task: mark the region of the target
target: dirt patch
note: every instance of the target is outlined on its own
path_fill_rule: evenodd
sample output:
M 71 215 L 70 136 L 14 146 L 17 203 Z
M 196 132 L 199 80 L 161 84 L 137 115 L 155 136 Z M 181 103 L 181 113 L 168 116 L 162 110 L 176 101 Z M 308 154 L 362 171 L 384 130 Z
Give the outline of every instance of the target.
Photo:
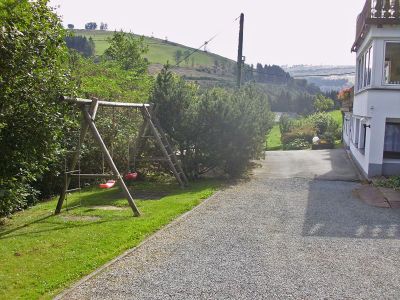
M 113 206 L 109 205 L 104 205 L 102 206 L 93 206 L 90 208 L 95 209 L 109 211 L 120 211 L 125 209 L 122 207 Z
M 63 215 L 65 216 L 61 216 L 60 218 L 65 221 L 77 221 L 92 222 L 100 220 L 101 218 L 97 216 L 87 216 L 69 215 Z

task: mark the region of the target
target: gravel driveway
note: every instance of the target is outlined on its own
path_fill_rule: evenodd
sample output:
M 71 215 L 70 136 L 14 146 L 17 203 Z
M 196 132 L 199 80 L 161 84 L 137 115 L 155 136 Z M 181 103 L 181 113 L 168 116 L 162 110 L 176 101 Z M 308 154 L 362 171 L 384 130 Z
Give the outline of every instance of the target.
M 60 296 L 63 299 L 345 299 L 400 299 L 400 211 L 371 207 L 352 197 L 352 190 L 357 187 L 357 175 L 343 150 L 328 151 L 268 152 L 266 160 L 261 162 L 262 167 L 255 170 L 254 180 L 221 191 L 193 211 L 158 233 L 132 252 L 120 258 Z

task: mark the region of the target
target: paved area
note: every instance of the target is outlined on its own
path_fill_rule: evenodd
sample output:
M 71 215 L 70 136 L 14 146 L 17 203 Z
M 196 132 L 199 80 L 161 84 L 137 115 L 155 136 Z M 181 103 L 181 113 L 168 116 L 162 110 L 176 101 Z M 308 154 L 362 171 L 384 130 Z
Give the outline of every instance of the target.
M 253 180 L 224 190 L 193 211 L 158 233 L 136 249 L 62 295 L 62 299 L 345 299 L 400 299 L 400 211 L 372 207 L 355 198 L 351 192 L 360 184 L 355 182 L 356 174 L 349 163 L 332 164 L 328 158 L 333 157 L 347 159 L 343 150 L 290 153 L 286 152 L 268 153 L 262 167 L 257 169 Z M 317 163 L 321 168 L 314 167 Z
M 348 157 L 345 151 L 341 149 L 335 149 L 333 150 L 329 150 L 311 151 L 307 150 L 295 151 L 280 151 L 268 152 L 262 173 L 263 177 L 278 178 L 296 178 L 294 177 L 340 181 L 356 181 L 360 179 L 358 171 L 353 167 L 353 163 Z

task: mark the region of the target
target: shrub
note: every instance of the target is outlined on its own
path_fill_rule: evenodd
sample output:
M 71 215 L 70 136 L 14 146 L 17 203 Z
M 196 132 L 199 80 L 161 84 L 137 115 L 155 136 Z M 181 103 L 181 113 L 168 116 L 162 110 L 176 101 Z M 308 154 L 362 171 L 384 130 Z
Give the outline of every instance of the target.
M 308 117 L 307 120 L 311 125 L 315 127 L 317 135 L 321 137 L 325 134 L 329 133 L 329 134 L 334 136 L 334 138 L 340 138 L 340 125 L 336 121 L 330 114 L 326 113 L 317 113 Z
M 330 111 L 334 109 L 334 101 L 331 99 L 320 94 L 316 96 L 314 100 L 314 107 L 315 111 L 319 112 L 323 112 Z
M 263 152 L 265 135 L 273 124 L 273 116 L 269 109 L 267 96 L 252 85 L 248 85 L 237 91 L 232 91 L 216 88 L 203 92 L 199 90 L 198 86 L 186 82 L 181 78 L 171 74 L 165 67 L 157 78 L 152 100 L 157 105 L 157 115 L 162 126 L 177 146 L 185 171 L 192 179 L 213 169 L 220 170 L 232 177 L 240 175 L 245 169 L 250 159 L 260 157 Z
M 68 71 L 66 67 L 66 49 L 64 39 L 65 32 L 59 19 L 56 15 L 47 5 L 48 1 L 43 0 L 33 1 L 4 0 L 0 4 L 0 111 L 0 215 L 6 215 L 15 210 L 21 209 L 36 201 L 37 192 L 33 189 L 33 185 L 46 170 L 51 162 L 57 159 L 60 153 L 60 142 L 65 121 L 62 115 L 64 107 L 57 100 L 60 94 L 67 93 L 68 89 Z
M 374 184 L 381 187 L 396 189 L 394 190 L 400 190 L 400 176 L 392 176 L 386 179 L 379 180 Z
M 284 114 L 283 114 L 280 119 L 279 124 L 280 130 L 282 134 L 284 134 L 292 130 L 294 126 L 294 122 L 292 121 L 288 115 Z
M 310 143 L 304 139 L 300 138 L 295 138 L 297 139 L 292 140 L 288 143 L 283 145 L 283 149 L 286 150 L 298 150 L 309 149 L 310 147 Z
M 311 145 L 313 137 L 315 136 L 315 129 L 312 127 L 308 125 L 304 125 L 303 127 L 300 127 L 282 135 L 282 144 L 284 145 L 288 144 L 297 139 L 300 139 Z

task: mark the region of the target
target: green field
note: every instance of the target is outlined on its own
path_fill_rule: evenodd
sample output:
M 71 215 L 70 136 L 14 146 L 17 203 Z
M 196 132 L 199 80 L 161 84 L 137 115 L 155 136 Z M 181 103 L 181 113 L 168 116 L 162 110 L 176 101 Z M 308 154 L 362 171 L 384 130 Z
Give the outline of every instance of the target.
M 267 143 L 266 141 L 267 148 L 266 146 L 267 151 L 271 151 L 282 150 L 281 135 L 279 124 L 275 124 L 277 125 L 274 125 L 267 137 Z
M 175 64 L 175 51 L 180 50 L 183 52 L 187 50 L 191 52 L 195 49 L 171 42 L 164 41 L 156 38 L 145 37 L 145 42 L 149 48 L 149 52 L 143 56 L 149 60 L 150 64 L 165 64 L 168 62 L 171 64 Z M 75 35 L 84 36 L 88 38 L 91 37 L 95 43 L 96 55 L 102 55 L 108 46 L 108 38 L 112 37 L 113 33 L 112 31 L 88 30 L 74 30 Z M 199 51 L 190 57 L 188 63 L 182 62 L 181 65 L 183 67 L 187 66 L 192 67 L 192 56 L 194 59 L 194 66 L 203 66 L 212 67 L 216 59 L 221 64 L 234 64 L 234 62 L 218 55 L 202 51 Z
M 71 195 L 69 200 L 71 207 L 82 202 L 82 206 L 56 216 L 53 213 L 56 203 L 55 199 L 35 206 L 25 211 L 13 215 L 12 219 L 8 219 L 0 227 L 0 299 L 49 299 L 66 287 L 127 250 L 137 245 L 147 237 L 183 213 L 190 210 L 204 199 L 212 195 L 219 185 L 217 181 L 199 181 L 192 184 L 190 188 L 182 190 L 176 184 L 148 183 L 135 183 L 135 193 L 138 206 L 142 213 L 142 217 L 133 217 L 130 209 L 120 190 L 116 188 L 105 190 L 94 189 Z

